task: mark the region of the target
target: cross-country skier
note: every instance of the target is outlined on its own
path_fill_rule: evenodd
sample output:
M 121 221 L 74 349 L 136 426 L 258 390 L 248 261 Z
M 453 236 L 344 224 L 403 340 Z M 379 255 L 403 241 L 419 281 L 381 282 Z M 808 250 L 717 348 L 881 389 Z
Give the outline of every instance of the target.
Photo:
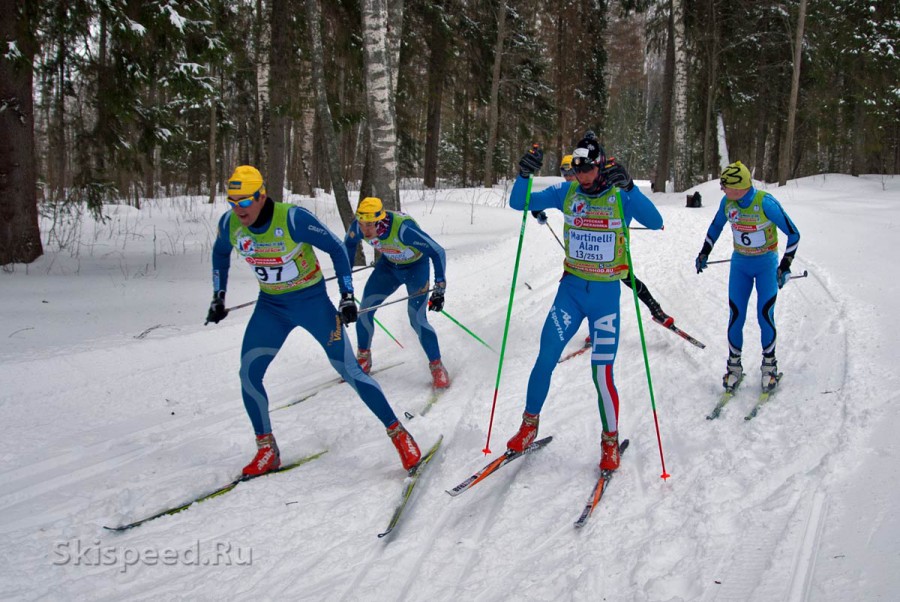
M 651 313 L 652 319 L 663 326 L 668 327 L 674 324 L 674 319 L 665 313 L 657 300 L 653 297 L 645 283 L 635 276 L 634 278 L 638 299 L 642 301 Z M 564 155 L 560 165 L 560 173 L 567 183 L 575 180 L 575 172 L 571 166 L 572 155 Z M 547 223 L 547 217 L 545 212 L 536 210 L 531 212 L 533 216 L 542 226 Z M 631 290 L 632 285 L 630 276 L 626 273 L 621 282 Z M 586 132 L 586 138 L 596 138 L 592 131 Z M 585 343 L 591 342 L 589 336 Z
M 357 320 L 350 264 L 341 241 L 308 210 L 285 203 L 278 203 L 267 197 L 262 175 L 255 167 L 244 165 L 236 168 L 227 185 L 229 210 L 219 220 L 218 235 L 212 251 L 213 283 L 214 292 L 206 320 L 217 323 L 226 317 L 225 298 L 232 247 L 250 265 L 259 281 L 260 293 L 253 313 L 246 328 L 242 345 L 240 375 L 244 404 L 256 434 L 257 454 L 243 470 L 244 476 L 256 476 L 280 467 L 280 453 L 272 431 L 263 379 L 268 367 L 292 330 L 298 326 L 309 332 L 324 349 L 332 366 L 355 391 L 384 425 L 400 456 L 404 468 L 408 470 L 419 461 L 421 454 L 415 441 L 398 420 L 377 382 L 361 370 L 355 359 L 344 325 Z M 328 297 L 322 273 L 313 246 L 329 254 L 338 278 L 341 300 L 337 311 Z
M 433 291 L 427 301 L 427 310 L 441 312 L 444 305 L 446 258 L 444 249 L 421 229 L 414 219 L 400 212 L 386 211 L 380 198 L 368 197 L 359 202 L 354 222 L 350 224 L 344 242 L 348 257 L 354 257 L 359 244 L 364 241 L 381 253 L 365 286 L 360 309 L 366 309 L 382 302 L 403 284 L 410 296 L 407 305 L 409 322 L 415 331 L 428 359 L 434 389 L 444 389 L 450 386 L 449 375 L 441 360 L 441 354 L 436 333 L 426 317 L 426 294 L 430 285 L 430 264 L 434 265 L 435 279 Z M 374 310 L 362 314 L 356 326 L 358 351 L 357 360 L 367 374 L 372 368 L 371 343 L 374 332 Z
M 539 415 L 548 393 L 551 376 L 563 349 L 585 318 L 589 321 L 592 344 L 592 369 L 603 428 L 600 469 L 615 470 L 619 464 L 618 441 L 618 417 L 619 401 L 613 377 L 613 368 L 619 340 L 620 281 L 629 271 L 625 247 L 625 227 L 634 218 L 650 229 L 662 229 L 663 220 L 654 205 L 635 185 L 624 167 L 607 157 L 597 139 L 586 137 L 578 143 L 572 158 L 576 181 L 557 184 L 531 194 L 529 208 L 538 211 L 553 208 L 563 212 L 565 249 L 564 272 L 553 304 L 543 326 L 538 357 L 530 375 L 523 420 L 519 430 L 506 444 L 510 450 L 521 451 L 534 441 L 538 430 Z M 511 190 L 510 207 L 517 210 L 524 208 L 529 176 L 541 168 L 543 154 L 538 144 L 533 146 L 519 161 L 520 173 Z
M 757 317 L 760 328 L 762 350 L 761 385 L 764 391 L 771 390 L 777 384 L 776 333 L 774 311 L 778 288 L 782 288 L 790 276 L 790 267 L 796 253 L 800 237 L 799 231 L 775 198 L 765 191 L 756 189 L 752 184 L 750 171 L 739 160 L 727 166 L 721 175 L 720 184 L 724 194 L 695 263 L 698 274 L 706 268 L 709 255 L 727 221 L 731 226 L 734 250 L 730 264 L 729 299 L 730 314 L 728 330 L 729 356 L 722 386 L 731 391 L 743 378 L 741 359 L 743 343 L 743 330 L 749 298 L 755 282 L 757 294 Z M 787 235 L 786 249 L 779 264 L 778 260 L 778 228 Z

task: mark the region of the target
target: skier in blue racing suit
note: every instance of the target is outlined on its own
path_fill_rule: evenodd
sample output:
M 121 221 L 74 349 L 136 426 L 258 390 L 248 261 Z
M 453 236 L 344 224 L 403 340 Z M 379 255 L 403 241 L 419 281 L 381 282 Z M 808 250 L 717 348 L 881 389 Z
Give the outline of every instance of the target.
M 244 405 L 256 433 L 257 455 L 243 470 L 244 477 L 256 476 L 280 468 L 280 453 L 272 431 L 263 377 L 291 331 L 298 326 L 309 332 L 325 351 L 332 366 L 384 425 L 401 458 L 404 468 L 408 470 L 419 461 L 420 453 L 415 441 L 398 420 L 377 382 L 361 370 L 356 360 L 344 326 L 357 319 L 350 264 L 341 241 L 309 211 L 289 204 L 275 202 L 267 196 L 262 176 L 256 168 L 246 165 L 237 167 L 228 182 L 228 202 L 231 208 L 219 221 L 217 238 L 212 251 L 213 285 L 214 291 L 206 321 L 217 323 L 226 317 L 225 299 L 232 248 L 254 270 L 260 289 L 257 303 L 245 331 L 241 354 L 240 380 Z M 328 297 L 323 276 L 313 246 L 329 254 L 338 278 L 341 300 L 337 311 Z
M 603 429 L 601 440 L 601 470 L 618 469 L 618 422 L 619 400 L 613 377 L 613 366 L 618 348 L 620 324 L 620 281 L 629 271 L 625 245 L 625 230 L 633 217 L 649 229 L 661 229 L 664 221 L 655 206 L 635 185 L 623 166 L 606 157 L 602 147 L 596 138 L 586 137 L 580 141 L 573 152 L 572 163 L 577 181 L 560 183 L 531 194 L 528 210 L 539 211 L 552 208 L 564 212 L 565 272 L 560 281 L 556 297 L 543 326 L 538 357 L 530 375 L 523 420 L 519 430 L 507 443 L 509 450 L 522 451 L 536 439 L 540 412 L 547 396 L 552 373 L 566 344 L 576 332 L 584 319 L 588 318 L 592 345 L 591 364 Z M 529 177 L 541 168 L 543 153 L 537 144 L 519 160 L 520 173 L 511 190 L 510 208 L 524 210 Z
M 706 269 L 709 256 L 726 223 L 730 224 L 733 236 L 734 250 L 730 264 L 729 289 L 730 316 L 727 330 L 729 353 L 723 385 L 727 391 L 732 391 L 744 377 L 741 359 L 743 344 L 743 331 L 749 298 L 755 282 L 757 293 L 757 317 L 760 329 L 762 351 L 761 384 L 763 391 L 774 389 L 780 376 L 775 355 L 776 342 L 775 307 L 777 292 L 790 278 L 790 268 L 798 247 L 800 236 L 799 231 L 777 200 L 765 191 L 753 187 L 750 173 L 746 166 L 738 161 L 727 166 L 721 175 L 720 184 L 724 194 L 695 263 L 697 274 Z M 778 229 L 787 235 L 786 249 L 779 264 L 778 259 Z

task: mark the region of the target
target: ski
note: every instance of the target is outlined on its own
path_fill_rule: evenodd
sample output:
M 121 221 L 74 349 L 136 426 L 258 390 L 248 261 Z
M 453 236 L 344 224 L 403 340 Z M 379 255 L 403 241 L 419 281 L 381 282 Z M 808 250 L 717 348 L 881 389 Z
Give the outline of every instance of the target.
M 552 440 L 552 436 L 534 442 L 530 445 L 522 452 L 515 452 L 509 449 L 502 455 L 493 460 L 480 470 L 456 486 L 446 492 L 450 495 L 455 497 L 477 484 L 506 464 L 527 454 L 532 453 L 544 447 Z
M 580 349 L 569 353 L 565 355 L 558 360 L 558 364 L 562 363 L 571 359 L 584 353 L 592 348 L 592 344 L 587 340 Z
M 581 528 L 586 524 L 592 513 L 598 504 L 608 484 L 615 472 L 611 470 L 601 470 L 600 475 L 593 489 L 591 496 L 588 500 L 581 514 L 574 524 L 575 528 Z M 629 440 L 625 439 L 619 446 L 619 451 L 620 457 L 629 445 Z
M 293 406 L 303 402 L 311 398 L 321 392 L 345 382 L 343 378 L 338 376 L 313 387 L 309 389 L 298 397 L 283 405 L 276 407 L 272 411 L 282 410 Z M 379 374 L 379 372 L 385 371 L 401 365 L 405 362 L 397 362 L 372 370 L 369 375 Z
M 673 323 L 667 326 L 665 323 L 654 318 L 653 317 L 653 321 L 659 324 L 665 328 L 675 333 L 687 341 L 701 349 L 705 349 L 705 344 L 704 344 L 682 330 Z
M 112 531 L 125 531 L 160 517 L 176 514 L 188 508 L 194 504 L 222 495 L 232 490 L 239 484 L 243 482 L 252 480 L 256 478 L 290 470 L 316 459 L 325 454 L 326 450 L 299 459 L 291 463 L 284 465 L 272 471 L 252 477 L 248 477 L 242 476 L 223 486 L 216 489 L 211 492 L 201 495 L 181 505 L 164 510 L 145 518 L 129 523 L 115 527 L 104 526 L 104 529 Z
M 433 389 L 425 405 L 419 414 L 421 416 L 425 416 L 440 399 L 446 390 L 447 389 Z
M 378 534 L 378 538 L 382 538 L 388 535 L 393 531 L 400 521 L 406 508 L 408 507 L 417 483 L 421 475 L 428 464 L 438 451 L 443 439 L 443 435 L 440 435 L 437 441 L 420 461 L 409 471 L 409 475 L 405 481 L 400 501 L 395 509 L 393 514 L 387 527 L 384 531 Z
M 743 379 L 743 374 L 741 377 L 731 388 L 727 388 L 722 394 L 718 402 L 710 413 L 706 417 L 707 420 L 714 420 L 720 415 L 723 409 L 734 396 L 737 388 L 741 383 Z
M 756 403 L 750 411 L 744 418 L 744 420 L 748 421 L 754 418 L 757 414 L 761 407 L 768 403 L 778 384 L 783 376 L 783 373 L 778 373 L 774 383 L 771 387 L 761 392 Z

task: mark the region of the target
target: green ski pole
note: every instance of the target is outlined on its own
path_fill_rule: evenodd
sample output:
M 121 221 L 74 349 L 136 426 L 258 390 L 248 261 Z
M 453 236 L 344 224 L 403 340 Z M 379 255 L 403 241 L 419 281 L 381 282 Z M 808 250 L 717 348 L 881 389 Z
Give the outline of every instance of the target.
M 390 332 L 378 319 L 373 317 L 373 321 L 397 344 L 402 348 L 404 348 L 403 346 Z M 360 301 L 354 297 L 354 301 L 359 305 L 361 305 Z
M 650 396 L 662 467 L 662 471 L 661 478 L 666 479 L 670 477 L 665 468 L 665 464 L 654 394 L 650 369 L 649 361 L 641 315 L 637 293 L 637 287 L 635 281 L 633 265 L 630 249 L 630 239 L 629 228 L 625 223 L 625 216 L 621 200 L 621 195 L 617 194 L 617 200 L 619 213 L 623 222 L 623 227 L 625 238 L 625 246 L 627 263 L 629 270 L 629 274 L 637 318 L 641 343 Z
M 513 303 L 515 294 L 516 282 L 527 219 L 533 180 L 533 175 L 531 175 L 528 182 L 516 257 L 513 275 L 501 348 L 492 406 L 491 411 L 486 444 L 483 453 L 487 455 L 491 453 L 489 445 L 502 371 L 503 362 L 504 358 Z
M 469 329 L 445 311 L 441 309 L 441 313 L 479 342 L 485 346 L 492 351 L 496 352 L 493 348 Z

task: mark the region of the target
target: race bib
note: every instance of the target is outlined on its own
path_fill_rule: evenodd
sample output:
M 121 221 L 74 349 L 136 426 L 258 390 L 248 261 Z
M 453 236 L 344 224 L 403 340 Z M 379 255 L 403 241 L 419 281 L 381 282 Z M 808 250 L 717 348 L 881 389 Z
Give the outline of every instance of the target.
M 616 234 L 612 232 L 600 232 L 570 228 L 568 232 L 568 247 L 567 252 L 570 257 L 579 261 L 600 262 L 609 262 L 615 258 L 615 250 Z
M 253 271 L 260 282 L 273 284 L 291 281 L 299 277 L 299 271 L 297 265 L 293 260 L 283 264 L 270 266 L 264 265 L 252 265 Z
M 732 231 L 736 245 L 751 248 L 760 248 L 766 246 L 766 236 L 764 230 L 750 231 L 739 231 L 733 228 Z

